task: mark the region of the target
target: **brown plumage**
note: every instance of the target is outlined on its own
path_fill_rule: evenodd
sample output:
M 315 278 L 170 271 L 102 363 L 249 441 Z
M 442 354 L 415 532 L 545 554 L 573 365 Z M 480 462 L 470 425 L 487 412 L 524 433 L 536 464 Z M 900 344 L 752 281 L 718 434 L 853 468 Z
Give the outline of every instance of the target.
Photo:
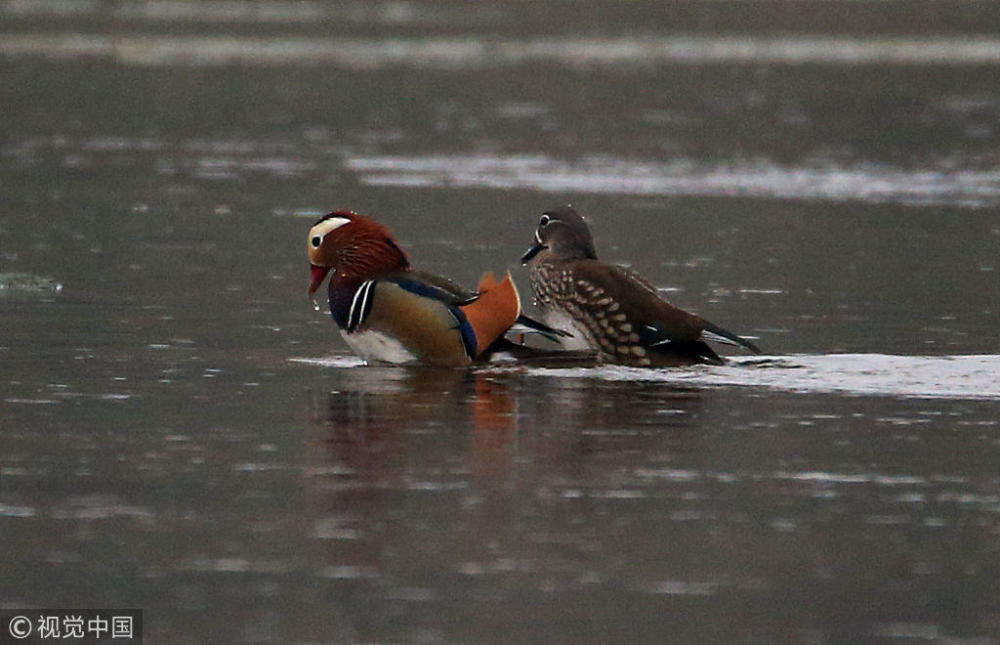
M 723 361 L 705 341 L 709 340 L 741 346 L 755 353 L 760 351 L 754 344 L 700 317 L 673 306 L 658 296 L 654 287 L 634 271 L 598 260 L 590 232 L 584 219 L 568 206 L 542 214 L 535 236 L 535 242 L 521 260 L 532 266 L 531 281 L 536 303 L 550 326 L 568 328 L 574 335 L 565 345 L 574 349 L 590 349 L 597 351 L 602 361 L 635 366 L 685 365 L 701 362 L 719 364 Z
M 374 220 L 351 212 L 337 211 L 322 218 L 312 226 L 306 239 L 310 266 L 309 294 L 313 295 L 329 274 L 328 296 L 331 314 L 347 344 L 364 360 L 393 363 L 420 363 L 443 366 L 462 366 L 488 359 L 496 351 L 516 346 L 503 337 L 516 323 L 544 334 L 556 335 L 555 331 L 520 314 L 520 300 L 509 273 L 498 283 L 491 273 L 484 275 L 477 292 L 465 290 L 443 277 L 412 270 L 406 254 L 393 239 L 389 230 Z

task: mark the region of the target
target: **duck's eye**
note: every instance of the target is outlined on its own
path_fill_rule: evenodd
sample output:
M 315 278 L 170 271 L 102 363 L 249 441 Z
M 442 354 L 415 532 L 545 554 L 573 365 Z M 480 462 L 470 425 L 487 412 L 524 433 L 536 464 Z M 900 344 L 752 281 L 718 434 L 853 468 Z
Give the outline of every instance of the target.
M 311 246 L 316 249 L 320 247 L 323 238 L 320 236 L 313 236 L 311 239 Z
M 543 214 L 540 219 L 539 222 L 539 227 L 542 228 L 546 227 L 550 222 L 551 221 L 549 215 L 545 214 Z

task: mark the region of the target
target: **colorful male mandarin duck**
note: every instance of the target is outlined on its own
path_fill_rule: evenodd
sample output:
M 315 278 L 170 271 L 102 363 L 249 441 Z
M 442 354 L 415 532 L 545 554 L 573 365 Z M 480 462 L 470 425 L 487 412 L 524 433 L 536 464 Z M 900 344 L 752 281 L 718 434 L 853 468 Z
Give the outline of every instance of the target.
M 445 366 L 461 366 L 489 356 L 496 347 L 504 342 L 503 335 L 517 322 L 547 334 L 555 331 L 521 315 L 519 298 L 509 273 L 498 284 L 489 272 L 480 281 L 478 292 L 468 292 L 442 277 L 411 270 L 409 260 L 386 228 L 372 219 L 349 212 L 337 211 L 323 217 L 309 230 L 308 251 L 311 268 L 310 297 L 319 287 L 329 272 L 333 273 L 329 281 L 329 303 L 331 314 L 348 345 L 364 360 L 394 363 L 421 363 Z
M 741 346 L 755 353 L 761 351 L 751 342 L 662 300 L 648 281 L 629 269 L 598 261 L 590 230 L 584 219 L 568 206 L 542 214 L 535 235 L 535 242 L 522 258 L 522 263 L 531 263 L 531 282 L 535 300 L 548 325 L 570 329 L 574 333 L 562 343 L 573 350 L 588 348 L 597 352 L 601 361 L 634 366 L 663 366 L 701 363 L 722 364 L 722 360 L 705 341 L 712 341 Z

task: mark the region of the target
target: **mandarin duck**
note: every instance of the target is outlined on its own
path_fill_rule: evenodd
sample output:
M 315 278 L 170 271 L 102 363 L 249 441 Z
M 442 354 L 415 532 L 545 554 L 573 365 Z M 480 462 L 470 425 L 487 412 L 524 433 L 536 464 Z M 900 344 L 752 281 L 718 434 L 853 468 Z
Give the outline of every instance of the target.
M 565 335 L 521 314 L 519 297 L 509 273 L 498 283 L 489 272 L 481 278 L 477 292 L 470 292 L 439 276 L 412 270 L 407 256 L 384 226 L 372 219 L 352 212 L 338 211 L 324 216 L 310 229 L 307 242 L 311 273 L 309 296 L 313 295 L 331 271 L 328 289 L 331 314 L 347 344 L 364 360 L 391 363 L 421 363 L 443 366 L 460 366 L 488 358 L 496 349 L 517 346 L 502 336 L 519 322 L 523 331 L 534 331 L 548 336 Z
M 585 220 L 569 206 L 543 213 L 536 228 L 534 243 L 522 257 L 522 263 L 530 264 L 533 295 L 546 323 L 556 328 L 565 328 L 572 331 L 571 337 L 562 341 L 570 349 L 590 349 L 597 352 L 602 362 L 636 366 L 688 365 L 698 363 L 723 364 L 722 360 L 705 341 L 711 341 L 741 346 L 755 353 L 761 352 L 753 343 L 661 299 L 652 285 L 631 269 L 598 261 L 590 230 Z

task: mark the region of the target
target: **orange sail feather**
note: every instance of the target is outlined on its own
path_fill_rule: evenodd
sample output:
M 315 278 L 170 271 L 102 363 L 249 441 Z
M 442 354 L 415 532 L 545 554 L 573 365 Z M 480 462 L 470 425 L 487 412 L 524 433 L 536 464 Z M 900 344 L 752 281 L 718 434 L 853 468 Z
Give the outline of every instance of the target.
M 520 301 L 516 288 L 508 270 L 503 281 L 498 283 L 492 272 L 487 272 L 481 277 L 478 288 L 479 297 L 469 304 L 460 307 L 476 335 L 478 356 L 513 325 L 520 314 Z

